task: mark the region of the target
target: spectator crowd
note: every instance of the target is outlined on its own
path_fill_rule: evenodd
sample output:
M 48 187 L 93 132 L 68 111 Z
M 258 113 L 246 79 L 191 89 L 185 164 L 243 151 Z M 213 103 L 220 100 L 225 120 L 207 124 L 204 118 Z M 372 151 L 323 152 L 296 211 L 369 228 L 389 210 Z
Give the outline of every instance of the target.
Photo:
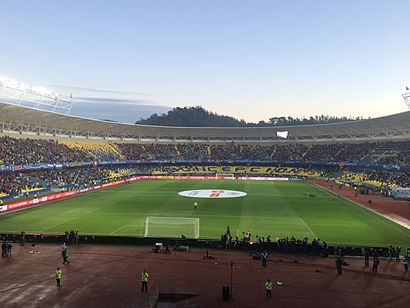
M 44 163 L 48 164 L 61 163 L 75 162 L 94 161 L 93 157 L 86 152 L 76 149 L 71 148 L 54 140 L 32 139 L 18 139 L 12 138 L 5 136 L 7 137 L 0 137 L 0 165 L 18 165 L 39 164 Z
M 222 144 L 187 143 L 175 144 L 100 143 L 94 142 L 58 142 L 53 140 L 37 139 L 19 139 L 8 137 L 0 137 L 0 166 L 4 166 L 0 173 L 0 195 L 13 195 L 25 193 L 45 187 L 59 187 L 69 185 L 88 185 L 123 174 L 129 174 L 124 170 L 129 168 L 129 173 L 151 173 L 156 170 L 166 169 L 164 162 L 159 166 L 152 166 L 100 167 L 57 168 L 30 172 L 26 171 L 6 172 L 7 166 L 14 165 L 62 164 L 69 163 L 130 160 L 145 162 L 155 161 L 184 162 L 212 162 L 218 164 L 224 161 L 254 161 L 271 162 L 296 161 L 304 163 L 317 162 L 327 162 L 380 163 L 391 166 L 410 165 L 410 141 L 404 142 L 386 142 L 353 144 L 349 143 L 317 144 L 301 144 L 295 143 L 271 145 L 250 145 L 230 143 Z M 375 170 L 370 168 L 350 170 L 345 167 L 345 178 L 361 178 L 368 183 L 376 183 L 376 186 L 387 185 L 398 187 L 410 187 L 410 177 L 408 173 L 395 170 Z M 319 170 L 322 175 L 330 172 L 326 170 Z
M 0 195 L 13 195 L 20 194 L 27 195 L 30 191 L 37 190 L 44 188 L 60 188 L 70 186 L 74 187 L 95 185 L 102 182 L 106 182 L 116 178 L 139 172 L 140 170 L 130 167 L 114 167 L 83 167 L 59 169 L 50 169 L 27 172 L 4 172 L 0 173 Z
M 296 143 L 269 145 L 252 145 L 229 143 L 222 144 L 186 143 L 170 144 L 154 143 L 150 144 L 128 143 L 58 142 L 53 140 L 35 139 L 18 139 L 7 137 L 0 137 L 0 165 L 13 165 L 46 164 L 81 162 L 133 160 L 146 161 L 164 160 L 173 161 L 224 161 L 228 160 L 257 161 L 290 161 L 313 162 L 348 162 L 357 163 L 361 162 L 390 165 L 410 165 L 410 141 L 401 142 L 347 143 L 315 144 L 304 144 Z

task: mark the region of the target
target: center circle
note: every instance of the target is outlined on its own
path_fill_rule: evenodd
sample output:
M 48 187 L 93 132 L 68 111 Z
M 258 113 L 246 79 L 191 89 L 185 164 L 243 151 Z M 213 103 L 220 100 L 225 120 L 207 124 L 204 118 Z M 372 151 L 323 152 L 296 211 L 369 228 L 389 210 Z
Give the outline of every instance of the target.
M 209 198 L 213 199 L 220 198 L 234 198 L 243 197 L 247 195 L 247 193 L 239 191 L 230 190 L 212 189 L 207 189 L 205 190 L 192 190 L 182 191 L 178 193 L 178 195 L 186 197 L 195 198 Z

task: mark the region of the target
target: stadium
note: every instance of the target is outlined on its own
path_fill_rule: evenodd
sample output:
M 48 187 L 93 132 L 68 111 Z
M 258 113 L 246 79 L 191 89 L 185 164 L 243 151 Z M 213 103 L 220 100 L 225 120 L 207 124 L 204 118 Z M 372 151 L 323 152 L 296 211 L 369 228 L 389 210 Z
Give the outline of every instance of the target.
M 239 290 L 251 287 L 240 283 L 240 275 L 246 275 L 245 265 L 260 257 L 263 250 L 284 256 L 279 260 L 300 258 L 301 266 L 322 266 L 321 271 L 330 271 L 326 265 L 319 265 L 320 258 L 334 255 L 355 256 L 350 272 L 353 278 L 362 270 L 356 263 L 367 253 L 387 260 L 408 255 L 410 247 L 410 111 L 372 119 L 340 123 L 303 126 L 239 128 L 203 127 L 167 127 L 117 123 L 68 115 L 71 107 L 70 99 L 12 82 L 3 80 L 0 84 L 0 232 L 4 241 L 30 244 L 31 253 L 41 251 L 31 247 L 43 247 L 44 255 L 52 259 L 53 245 L 68 241 L 72 246 L 73 258 L 87 256 L 89 248 L 101 259 L 113 257 L 115 252 L 105 244 L 136 246 L 148 256 L 140 256 L 137 262 L 146 262 L 150 272 L 167 262 L 182 272 L 199 270 L 191 267 L 194 254 L 204 255 L 201 270 L 212 272 L 212 264 L 224 265 L 215 291 L 206 285 L 190 289 L 181 277 L 171 277 L 173 273 L 165 270 L 167 278 L 176 280 L 174 289 L 164 285 L 166 277 L 149 288 L 157 290 L 144 299 L 127 294 L 119 306 L 155 306 L 158 301 L 181 301 L 181 306 L 240 305 L 233 295 L 232 270 Z M 409 277 L 395 274 L 396 266 L 386 265 L 382 274 L 391 286 L 409 284 Z M 168 260 L 162 256 L 164 245 L 172 247 L 177 256 L 187 254 L 186 260 Z M 299 272 L 308 282 L 312 275 L 300 269 L 288 269 L 283 278 Z M 230 287 L 231 301 L 222 302 L 218 292 L 223 283 L 225 300 Z M 283 296 L 280 303 L 284 306 L 301 304 Z M 130 248 L 118 248 L 125 264 Z M 91 296 L 85 304 L 89 306 L 102 304 Z M 383 302 L 381 298 L 365 298 L 366 304 Z M 16 297 L 17 289 L 10 286 L 7 298 Z M 228 250 L 239 253 L 234 265 Z M 396 299 L 397 305 L 405 304 L 408 296 Z M 91 284 L 89 294 L 103 289 Z M 328 306 L 327 298 L 317 306 Z M 81 303 L 77 298 L 70 305 Z M 342 301 L 335 301 L 335 306 L 342 305 Z M 123 284 L 117 276 L 116 284 Z M 307 296 L 304 303 L 313 300 Z M 243 306 L 249 305 L 244 298 Z M 34 277 L 30 283 L 36 284 Z

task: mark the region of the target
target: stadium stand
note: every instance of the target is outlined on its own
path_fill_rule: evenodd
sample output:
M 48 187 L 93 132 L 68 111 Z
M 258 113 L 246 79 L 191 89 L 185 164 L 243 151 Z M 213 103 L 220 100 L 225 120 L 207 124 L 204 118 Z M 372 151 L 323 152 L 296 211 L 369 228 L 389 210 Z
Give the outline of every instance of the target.
M 265 162 L 292 161 L 304 164 L 322 162 L 381 163 L 396 166 L 406 166 L 410 147 L 410 142 L 385 142 L 354 144 L 345 143 L 331 144 L 306 144 L 266 145 L 239 145 L 230 143 L 223 145 L 191 144 L 145 144 L 131 143 L 123 144 L 115 143 L 73 142 L 36 139 L 17 139 L 3 136 L 0 140 L 0 161 L 3 166 L 54 164 L 94 162 L 121 161 L 125 159 L 137 161 L 181 161 L 186 162 L 193 161 L 208 162 L 234 161 Z M 224 169 L 220 166 L 205 165 L 200 167 L 184 166 L 171 166 L 155 168 L 151 173 L 158 174 L 210 174 L 226 172 L 238 175 L 264 175 L 281 174 L 307 176 L 323 176 L 324 170 L 311 171 L 302 166 L 298 169 L 288 167 L 280 170 L 272 165 L 258 169 L 257 164 L 253 163 L 249 166 L 237 168 L 230 166 Z M 397 187 L 407 187 L 409 183 L 407 174 L 402 172 L 373 169 L 368 168 L 360 171 L 349 172 L 342 175 L 342 179 L 367 183 L 377 187 L 386 186 Z M 30 181 L 19 172 L 14 176 L 2 176 L 2 193 L 17 193 L 37 187 L 36 182 Z M 82 172 L 77 175 L 61 171 L 50 177 L 55 181 L 69 183 L 84 180 L 84 169 L 75 169 Z M 98 179 L 102 175 L 94 174 Z
M 83 151 L 93 156 L 95 160 L 102 161 L 114 161 L 123 160 L 123 157 L 120 152 L 116 144 L 101 143 L 70 141 L 62 141 L 61 143 L 72 149 L 79 151 Z
M 21 194 L 45 187 L 73 185 L 117 177 L 132 174 L 182 175 L 230 173 L 239 176 L 263 176 L 328 177 L 347 182 L 362 183 L 376 188 L 385 187 L 409 187 L 410 153 L 410 111 L 374 119 L 330 124 L 284 127 L 229 127 L 225 128 L 209 127 L 167 127 L 125 124 L 87 119 L 19 106 L 0 101 L 0 196 Z M 290 137 L 285 140 L 277 139 L 277 132 L 287 131 Z
M 105 182 L 139 172 L 141 171 L 134 168 L 120 167 L 81 167 L 79 168 L 56 169 L 32 171 L 28 172 L 5 172 L 1 173 L 0 184 L 0 192 L 3 196 L 12 195 L 17 195 L 26 196 L 27 191 L 28 192 L 41 190 L 47 187 L 50 188 L 69 188 L 75 186 L 94 185 L 101 182 Z
M 205 175 L 228 174 L 233 174 L 236 176 L 289 176 L 312 177 L 319 177 L 324 175 L 323 172 L 310 168 L 274 167 L 251 165 L 253 166 L 223 166 L 211 165 L 179 166 L 181 165 L 176 166 L 168 165 L 170 166 L 151 167 L 151 174 L 156 175 Z
M 87 161 L 92 161 L 93 157 L 83 150 L 74 148 L 70 148 L 65 145 L 53 140 L 33 139 L 18 139 L 5 136 L 0 138 L 0 163 L 6 165 L 21 165 L 34 164 L 47 163 L 51 164 L 56 163 L 78 162 Z
M 403 172 L 382 170 L 371 170 L 362 169 L 359 173 L 358 171 L 352 172 L 348 172 L 344 174 L 340 177 L 340 180 L 345 181 L 349 181 L 355 183 L 363 183 L 368 184 L 375 187 L 381 188 L 387 186 L 391 188 L 404 187 L 410 187 L 410 178 L 407 174 Z
M 229 143 L 223 145 L 191 144 L 173 144 L 103 143 L 68 141 L 57 142 L 53 140 L 31 139 L 17 139 L 3 136 L 0 140 L 0 163 L 4 165 L 24 165 L 29 164 L 104 161 L 120 161 L 125 159 L 143 161 L 167 160 L 196 161 L 264 161 L 268 162 L 277 161 L 327 162 L 377 163 L 391 165 L 405 165 L 409 163 L 410 149 L 410 142 L 383 142 L 354 144 L 350 143 L 316 144 L 254 145 L 240 145 Z

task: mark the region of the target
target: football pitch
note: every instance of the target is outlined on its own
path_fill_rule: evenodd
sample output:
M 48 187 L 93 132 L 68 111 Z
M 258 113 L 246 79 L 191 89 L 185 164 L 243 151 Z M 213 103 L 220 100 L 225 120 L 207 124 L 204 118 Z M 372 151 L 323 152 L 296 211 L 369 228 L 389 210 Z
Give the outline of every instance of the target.
M 308 237 L 310 241 L 314 238 L 325 240 L 328 244 L 385 246 L 394 245 L 410 247 L 410 230 L 401 226 L 312 184 L 303 182 L 253 181 L 227 180 L 141 180 L 133 183 L 118 186 L 51 203 L 33 208 L 0 216 L 0 232 L 15 232 L 62 233 L 67 230 L 78 229 L 80 234 L 127 236 L 145 236 L 146 217 L 166 217 L 170 224 L 165 223 L 161 232 L 168 232 L 171 237 L 189 230 L 190 226 L 178 227 L 173 224 L 173 218 L 199 218 L 199 237 L 203 239 L 217 239 L 230 227 L 231 234 L 240 238 L 243 232 L 250 231 L 254 240 L 257 235 L 266 237 L 270 235 L 272 240 L 293 236 L 300 239 Z M 178 192 L 189 190 L 204 190 L 206 189 L 233 190 L 247 193 L 247 196 L 236 198 L 192 198 L 180 196 Z M 193 205 L 195 201 L 199 206 L 195 209 Z

